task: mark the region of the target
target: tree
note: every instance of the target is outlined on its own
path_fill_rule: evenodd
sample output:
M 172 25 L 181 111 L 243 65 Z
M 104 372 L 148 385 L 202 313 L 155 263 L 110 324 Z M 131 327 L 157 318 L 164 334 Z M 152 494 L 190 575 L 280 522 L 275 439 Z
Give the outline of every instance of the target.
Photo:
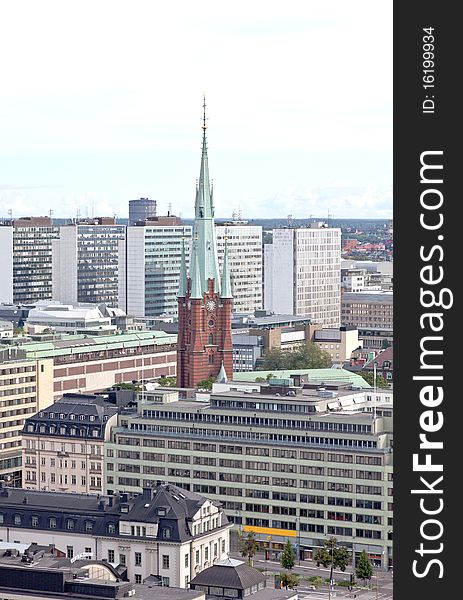
M 325 541 L 323 548 L 319 548 L 314 554 L 314 559 L 319 567 L 321 563 L 325 569 L 330 565 L 330 582 L 333 582 L 333 569 L 338 568 L 344 572 L 350 560 L 349 550 L 344 546 L 338 546 L 336 538 L 333 537 Z
M 314 342 L 306 342 L 288 350 L 282 350 L 278 348 L 273 348 L 267 351 L 259 367 L 259 370 L 281 370 L 326 368 L 330 367 L 332 362 L 329 353 L 321 349 Z
M 280 576 L 281 581 L 283 585 L 284 585 L 286 589 L 292 589 L 297 588 L 298 584 L 299 586 L 300 576 L 294 573 L 281 573 Z
M 168 387 L 176 387 L 176 378 L 174 377 L 161 377 L 158 381 L 158 382 L 161 386 Z
M 255 537 L 254 532 L 248 532 L 247 536 L 244 538 L 240 532 L 239 537 L 239 550 L 242 556 L 248 559 L 249 564 L 252 566 L 252 559 L 255 555 L 259 549 L 259 545 Z
M 374 385 L 374 373 L 370 371 L 362 371 L 358 373 L 373 387 Z M 376 379 L 376 387 L 379 388 L 390 388 L 389 384 L 383 376 L 379 374 L 377 374 Z
M 198 389 L 203 389 L 212 390 L 213 383 L 215 382 L 215 378 L 211 377 L 210 378 L 199 381 L 196 385 L 197 390 Z
M 295 554 L 290 541 L 288 540 L 285 545 L 280 559 L 280 562 L 283 568 L 290 570 L 294 567 L 295 561 Z
M 373 572 L 372 566 L 367 554 L 365 550 L 363 550 L 360 555 L 356 570 L 356 574 L 358 578 L 363 580 L 366 585 L 366 581 L 371 579 Z

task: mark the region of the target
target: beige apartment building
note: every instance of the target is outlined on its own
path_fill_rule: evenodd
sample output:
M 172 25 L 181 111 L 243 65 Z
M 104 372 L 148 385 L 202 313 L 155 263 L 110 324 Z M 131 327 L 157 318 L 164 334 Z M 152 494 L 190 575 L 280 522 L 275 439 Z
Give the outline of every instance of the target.
M 27 489 L 62 492 L 101 494 L 103 490 L 104 468 L 104 443 L 108 440 L 111 426 L 116 424 L 117 407 L 105 404 L 104 399 L 93 396 L 75 395 L 69 394 L 46 408 L 43 408 L 26 420 L 22 438 L 23 472 L 23 487 Z
M 36 360 L 8 360 L 8 353 L 2 352 L 0 356 L 0 479 L 7 479 L 11 485 L 16 486 L 21 485 L 21 444 L 22 432 L 25 421 L 29 416 L 50 405 L 53 401 L 53 363 L 50 359 Z
M 69 335 L 41 341 L 26 340 L 18 346 L 9 348 L 11 355 L 17 358 L 51 358 L 53 362 L 53 393 L 55 398 L 59 398 L 65 393 L 91 393 L 109 388 L 119 383 L 176 375 L 176 346 L 177 336 L 158 331 L 141 331 L 135 332 L 93 336 L 87 335 Z M 0 345 L 0 350 L 5 346 Z
M 350 384 L 308 383 L 298 386 L 289 380 L 270 380 L 269 385 L 229 383 L 217 385 L 208 402 L 178 400 L 177 392 L 156 390 L 138 398 L 138 409 L 131 414 L 121 414 L 106 447 L 106 493 L 138 491 L 160 479 L 223 502 L 228 518 L 241 530 L 254 532 L 271 557 L 289 540 L 298 545 L 301 558 L 307 558 L 330 537 L 334 536 L 357 555 L 365 549 L 372 560 L 386 568 L 392 564 L 392 501 L 392 392 L 353 389 Z

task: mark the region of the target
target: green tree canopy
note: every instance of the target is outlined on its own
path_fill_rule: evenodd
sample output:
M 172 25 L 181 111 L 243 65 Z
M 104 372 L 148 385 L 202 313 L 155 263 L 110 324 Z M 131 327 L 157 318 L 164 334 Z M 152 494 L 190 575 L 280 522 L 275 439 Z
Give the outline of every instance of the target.
M 282 584 L 284 585 L 286 589 L 295 589 L 299 585 L 300 577 L 300 576 L 294 573 L 289 573 L 285 572 L 285 573 L 280 574 Z
M 210 378 L 199 381 L 196 385 L 197 390 L 199 388 L 210 390 L 212 390 L 213 383 L 215 382 L 215 378 L 211 377 Z
M 295 561 L 295 554 L 290 541 L 288 540 L 285 545 L 283 551 L 281 555 L 280 562 L 283 568 L 290 570 L 294 567 Z
M 241 556 L 248 559 L 248 561 L 252 566 L 252 559 L 258 551 L 259 545 L 257 541 L 253 532 L 248 532 L 247 536 L 243 536 L 240 532 L 238 544 Z
M 328 368 L 333 364 L 329 353 L 321 349 L 314 342 L 307 342 L 287 350 L 282 350 L 278 348 L 274 348 L 267 351 L 259 367 L 259 370 L 286 370 Z
M 363 371 L 363 370 L 358 373 L 373 387 L 374 385 L 374 373 L 371 371 Z M 389 384 L 383 376 L 377 373 L 376 380 L 376 388 L 390 388 Z
M 333 581 L 333 569 L 338 568 L 344 572 L 350 560 L 350 555 L 348 549 L 344 546 L 338 546 L 336 538 L 333 537 L 325 541 L 324 547 L 316 550 L 313 557 L 318 566 L 322 565 L 326 568 L 330 567 L 330 581 Z
M 358 578 L 363 580 L 365 584 L 366 581 L 371 579 L 373 572 L 372 566 L 367 554 L 365 550 L 363 550 L 360 555 L 358 563 L 356 569 L 356 574 Z

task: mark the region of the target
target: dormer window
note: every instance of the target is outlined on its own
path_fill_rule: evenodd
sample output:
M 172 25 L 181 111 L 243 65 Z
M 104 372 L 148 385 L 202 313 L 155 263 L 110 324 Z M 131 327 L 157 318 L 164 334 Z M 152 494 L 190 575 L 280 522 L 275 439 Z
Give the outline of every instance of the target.
M 166 527 L 162 529 L 162 532 L 161 537 L 165 539 L 170 539 L 172 535 L 172 531 L 171 528 L 167 527 Z
M 56 518 L 52 517 L 50 517 L 48 521 L 49 527 L 49 528 L 54 529 L 56 529 Z
M 41 425 L 39 429 L 40 431 L 40 433 L 45 433 L 46 429 L 45 425 Z
M 116 532 L 116 525 L 113 523 L 108 523 L 107 528 L 107 533 L 110 534 L 115 534 Z
M 71 413 L 69 416 L 70 420 L 75 420 L 75 414 Z
M 79 418 L 82 422 L 83 421 L 85 420 L 85 415 L 80 415 Z
M 67 530 L 74 530 L 75 526 L 75 523 L 73 519 L 67 519 L 66 526 Z
M 166 514 L 166 509 L 164 507 L 161 507 L 157 508 L 156 514 L 159 516 L 165 516 Z
M 64 420 L 65 416 L 63 413 L 60 413 L 59 415 L 59 419 L 62 420 Z
M 52 412 L 49 413 L 49 418 L 54 418 L 55 414 Z
M 85 521 L 85 531 L 92 531 L 94 523 L 91 521 Z
M 93 421 L 91 422 L 95 421 L 95 416 L 93 415 L 90 416 L 90 421 Z

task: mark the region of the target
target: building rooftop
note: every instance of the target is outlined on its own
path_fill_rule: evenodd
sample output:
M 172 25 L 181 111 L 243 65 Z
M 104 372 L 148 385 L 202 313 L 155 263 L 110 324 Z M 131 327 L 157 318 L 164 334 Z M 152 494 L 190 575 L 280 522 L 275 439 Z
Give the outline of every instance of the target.
M 353 302 L 380 303 L 393 304 L 393 291 L 386 290 L 388 291 L 381 291 L 373 292 L 369 291 L 355 292 L 347 292 L 342 295 L 341 302 Z
M 283 379 L 288 379 L 295 375 L 307 376 L 307 382 L 312 383 L 349 383 L 356 387 L 363 389 L 367 389 L 371 387 L 361 376 L 341 368 L 328 368 L 324 369 L 303 369 L 285 370 L 263 371 L 251 371 L 234 373 L 234 380 L 238 381 L 255 382 L 257 378 L 261 378 L 266 379 L 269 375 Z

